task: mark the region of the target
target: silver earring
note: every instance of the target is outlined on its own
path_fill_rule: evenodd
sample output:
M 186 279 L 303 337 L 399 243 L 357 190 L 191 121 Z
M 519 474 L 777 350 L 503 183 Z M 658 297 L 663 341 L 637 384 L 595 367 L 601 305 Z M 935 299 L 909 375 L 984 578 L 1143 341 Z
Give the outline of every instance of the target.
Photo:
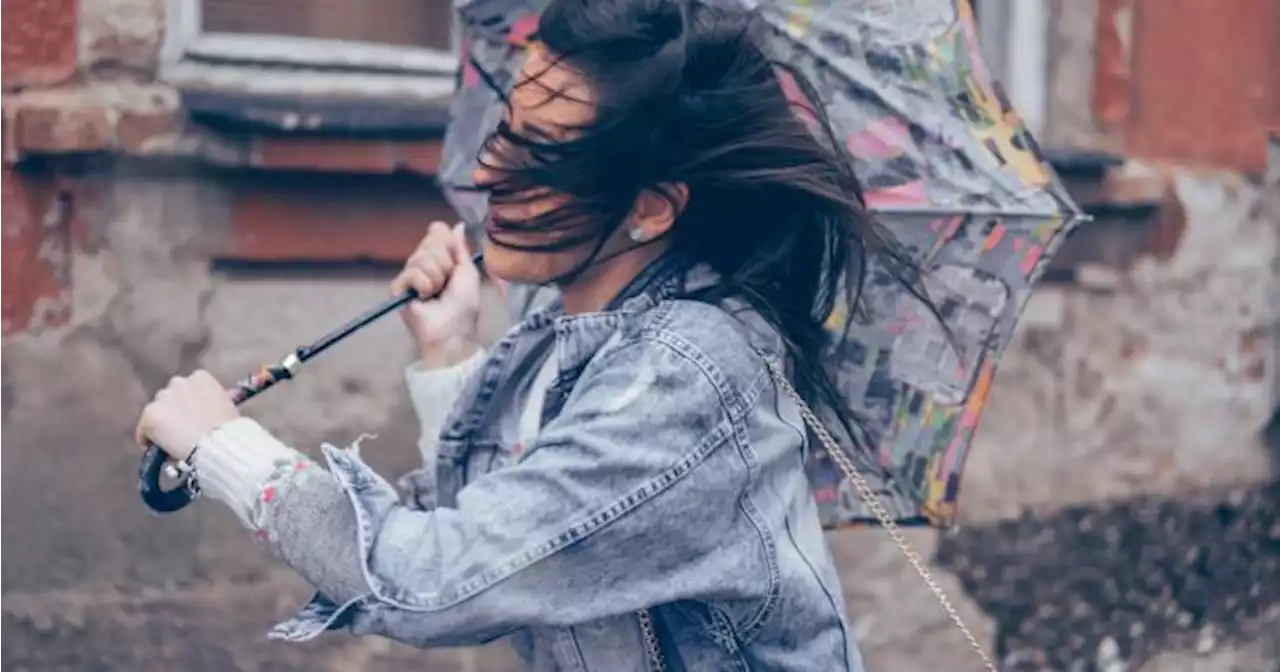
M 644 242 L 646 238 L 645 232 L 640 227 L 634 227 L 629 230 L 629 238 L 634 242 Z

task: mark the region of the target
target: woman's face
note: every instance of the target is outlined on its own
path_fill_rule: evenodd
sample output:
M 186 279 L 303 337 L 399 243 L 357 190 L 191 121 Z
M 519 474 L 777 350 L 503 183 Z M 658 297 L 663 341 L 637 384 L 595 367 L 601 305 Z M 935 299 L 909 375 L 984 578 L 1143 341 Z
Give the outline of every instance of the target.
M 544 194 L 522 195 L 515 203 L 491 199 L 489 218 L 485 223 L 485 269 L 491 274 L 506 281 L 530 284 L 544 284 L 573 271 L 594 249 L 598 241 L 594 239 L 567 249 L 550 252 L 513 249 L 528 246 L 549 245 L 571 238 L 582 236 L 582 229 L 575 227 L 575 231 L 521 231 L 498 227 L 495 222 L 517 223 L 527 221 L 563 206 L 566 196 L 548 192 Z M 530 47 L 530 54 L 510 95 L 506 121 L 514 132 L 526 137 L 562 140 L 567 129 L 590 122 L 594 114 L 592 91 L 582 76 L 566 66 L 556 65 L 543 48 Z M 500 179 L 500 174 L 481 164 L 473 175 L 478 185 Z M 604 244 L 600 257 L 606 257 L 626 241 L 622 236 L 616 235 Z M 490 166 L 502 162 L 490 154 L 480 162 Z

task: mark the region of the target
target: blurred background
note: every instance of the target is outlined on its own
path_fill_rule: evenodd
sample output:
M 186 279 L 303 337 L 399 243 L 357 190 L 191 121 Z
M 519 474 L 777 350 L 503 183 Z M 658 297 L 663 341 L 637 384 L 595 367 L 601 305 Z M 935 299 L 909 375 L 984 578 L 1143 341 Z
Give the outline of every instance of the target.
M 264 632 L 307 598 L 306 586 L 263 556 L 226 511 L 208 505 L 162 519 L 149 516 L 136 495 L 132 425 L 145 401 L 172 375 L 204 366 L 230 382 L 383 299 L 387 280 L 432 219 L 455 219 L 433 183 L 456 67 L 451 0 L 3 0 L 3 541 L 3 667 L 7 670 L 519 670 L 503 647 L 425 652 L 335 633 L 303 646 L 267 642 Z M 1273 672 L 1280 669 L 1280 71 L 1280 0 L 976 0 L 987 60 L 1076 198 L 1094 217 L 1070 238 L 1030 301 L 999 374 L 969 461 L 958 529 L 910 533 L 983 640 L 1010 669 Z M 286 388 L 253 401 L 251 413 L 299 448 L 379 433 L 363 452 L 387 475 L 413 467 L 416 429 L 399 374 L 411 357 L 408 338 L 394 317 L 362 332 Z M 972 653 L 882 531 L 831 533 L 854 622 L 872 671 L 971 670 Z M 506 316 L 495 297 L 485 333 L 500 333 Z

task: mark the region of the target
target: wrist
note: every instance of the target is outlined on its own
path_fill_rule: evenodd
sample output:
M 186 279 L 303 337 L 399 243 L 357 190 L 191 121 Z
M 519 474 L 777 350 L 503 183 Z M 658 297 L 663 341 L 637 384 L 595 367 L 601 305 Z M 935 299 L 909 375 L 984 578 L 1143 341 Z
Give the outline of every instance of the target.
M 431 369 L 452 367 L 465 361 L 474 355 L 481 348 L 473 337 L 465 336 L 456 336 L 433 344 L 421 344 L 419 350 L 419 360 L 427 368 Z
M 198 448 L 192 455 L 192 463 L 198 483 L 209 496 L 230 506 L 245 525 L 255 527 L 253 512 L 260 487 L 285 464 L 295 463 L 302 455 L 285 445 L 250 418 L 240 417 L 227 422 L 205 435 L 197 444 Z

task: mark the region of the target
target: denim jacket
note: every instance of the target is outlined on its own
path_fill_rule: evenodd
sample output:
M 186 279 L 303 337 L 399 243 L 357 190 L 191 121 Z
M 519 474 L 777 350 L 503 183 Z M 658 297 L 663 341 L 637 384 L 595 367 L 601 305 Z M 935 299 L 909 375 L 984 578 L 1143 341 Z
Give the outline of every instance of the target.
M 275 638 L 302 642 L 335 627 L 386 637 L 420 647 L 472 645 L 507 636 L 532 669 L 623 672 L 653 669 L 636 612 L 649 607 L 667 670 L 863 670 L 846 618 L 839 578 L 825 541 L 803 466 L 808 437 L 796 406 L 775 387 L 760 353 L 779 356 L 780 340 L 756 318 L 680 296 L 715 279 L 707 270 L 660 269 L 604 312 L 570 316 L 554 305 L 532 315 L 490 348 L 457 397 L 439 435 L 437 463 L 411 476 L 408 504 L 351 449 L 323 448 L 329 470 L 281 466 L 249 514 L 272 550 L 314 585 L 318 593 L 298 615 L 273 629 Z M 546 393 L 538 439 L 518 452 L 512 445 L 514 398 L 551 350 L 558 359 L 558 374 Z

